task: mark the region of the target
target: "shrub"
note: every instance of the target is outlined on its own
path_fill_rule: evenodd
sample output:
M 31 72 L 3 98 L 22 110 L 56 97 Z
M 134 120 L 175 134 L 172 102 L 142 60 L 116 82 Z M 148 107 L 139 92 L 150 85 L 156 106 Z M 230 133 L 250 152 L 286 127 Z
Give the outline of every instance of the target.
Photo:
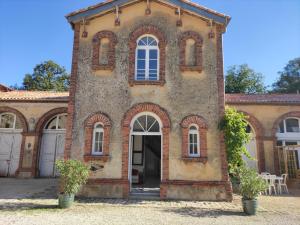
M 89 167 L 87 166 L 83 163 L 77 160 L 65 160 L 67 161 L 61 160 L 57 160 L 56 162 L 56 166 L 59 171 L 62 184 L 64 192 L 64 194 L 76 194 L 79 190 L 81 185 L 86 183 L 87 180 L 89 176 Z
M 240 187 L 240 192 L 243 197 L 244 200 L 251 200 L 256 198 L 259 194 L 261 192 L 267 189 L 267 183 L 265 180 L 258 176 L 257 172 L 253 169 L 247 168 L 248 167 L 243 167 L 239 169 Z
M 242 158 L 243 154 L 247 157 L 253 159 L 250 155 L 245 146 L 245 144 L 249 142 L 250 138 L 249 134 L 246 131 L 247 124 L 246 120 L 246 116 L 242 113 L 238 112 L 236 109 L 227 107 L 225 111 L 225 115 L 220 123 L 219 127 L 224 133 L 225 142 L 227 155 L 228 167 L 230 175 L 235 174 L 236 169 L 242 166 L 244 166 L 244 162 Z

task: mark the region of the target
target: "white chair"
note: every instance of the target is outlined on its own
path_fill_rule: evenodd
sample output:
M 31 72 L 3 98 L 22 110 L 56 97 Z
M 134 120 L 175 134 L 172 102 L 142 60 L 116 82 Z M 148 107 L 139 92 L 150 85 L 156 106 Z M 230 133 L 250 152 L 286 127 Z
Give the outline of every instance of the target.
M 286 193 L 289 194 L 288 189 L 286 182 L 287 180 L 287 174 L 283 174 L 281 175 L 282 179 L 283 180 L 279 180 L 278 183 L 278 190 L 281 195 L 282 192 L 282 187 Z
M 261 175 L 270 175 L 270 173 L 268 172 L 262 172 Z
M 273 195 L 272 194 L 274 190 L 275 195 L 277 195 L 276 187 L 275 185 L 276 175 L 268 175 L 268 191 L 269 195 Z

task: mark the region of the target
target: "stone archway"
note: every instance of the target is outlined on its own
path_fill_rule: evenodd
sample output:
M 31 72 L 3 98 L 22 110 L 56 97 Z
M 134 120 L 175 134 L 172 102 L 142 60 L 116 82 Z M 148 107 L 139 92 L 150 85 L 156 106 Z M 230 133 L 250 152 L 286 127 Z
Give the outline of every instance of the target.
M 168 180 L 169 176 L 169 142 L 170 124 L 170 120 L 167 111 L 162 108 L 158 105 L 151 103 L 141 103 L 133 106 L 126 112 L 123 118 L 121 126 L 122 132 L 122 179 L 128 181 L 129 148 L 130 132 L 131 128 L 130 125 L 134 117 L 138 114 L 144 112 L 150 112 L 156 115 L 160 118 L 162 125 L 161 132 L 162 130 L 162 155 L 163 159 L 162 176 L 162 180 L 161 178 L 162 183 Z M 123 188 L 123 194 L 125 198 L 129 193 L 129 181 Z M 160 193 L 161 197 L 165 197 L 165 188 L 161 188 Z
M 67 108 L 65 107 L 59 107 L 61 108 L 56 108 L 51 110 L 47 112 L 40 118 L 36 124 L 35 129 L 35 131 L 36 137 L 33 151 L 32 168 L 32 172 L 33 176 L 37 176 L 38 174 L 38 169 L 39 153 L 41 146 L 41 142 L 43 133 L 43 129 L 48 121 L 53 117 L 59 114 L 66 113 L 67 113 Z
M 273 144 L 274 162 L 274 167 L 275 173 L 279 175 L 280 173 L 279 164 L 278 149 L 276 148 L 277 144 L 277 139 L 276 135 L 277 129 L 279 125 L 280 122 L 289 117 L 296 117 L 300 118 L 300 111 L 293 111 L 284 114 L 277 118 L 273 125 L 272 132 Z
M 265 160 L 264 149 L 263 138 L 264 134 L 264 130 L 262 125 L 256 117 L 246 112 L 242 111 L 239 112 L 241 112 L 246 116 L 248 117 L 246 119 L 248 123 L 249 121 L 250 126 L 254 129 L 256 141 L 256 145 L 258 161 L 258 166 L 259 172 L 261 172 L 265 171 Z

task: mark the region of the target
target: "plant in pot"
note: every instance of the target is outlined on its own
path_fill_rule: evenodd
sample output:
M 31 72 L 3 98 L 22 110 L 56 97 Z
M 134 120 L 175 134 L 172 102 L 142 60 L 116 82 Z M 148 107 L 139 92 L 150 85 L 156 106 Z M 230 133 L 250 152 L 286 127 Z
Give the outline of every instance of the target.
M 58 197 L 59 203 L 59 207 L 62 208 L 69 208 L 72 204 L 74 201 L 74 196 L 79 190 L 81 186 L 81 185 L 85 184 L 89 176 L 89 167 L 87 166 L 83 163 L 77 160 L 57 160 L 56 163 L 56 168 L 58 169 L 60 177 L 60 183 L 62 191 L 63 192 L 60 192 Z
M 242 196 L 242 203 L 244 212 L 249 215 L 255 215 L 257 210 L 257 197 L 262 191 L 266 190 L 267 186 L 267 184 L 265 180 L 258 176 L 257 172 L 253 169 L 247 168 L 248 167 L 243 167 L 239 169 L 240 187 L 240 192 Z

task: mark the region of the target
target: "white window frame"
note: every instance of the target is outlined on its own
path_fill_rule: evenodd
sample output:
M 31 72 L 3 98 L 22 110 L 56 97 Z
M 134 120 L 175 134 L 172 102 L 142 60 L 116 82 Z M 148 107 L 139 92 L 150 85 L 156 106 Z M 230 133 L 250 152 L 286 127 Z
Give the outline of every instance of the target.
M 137 40 L 137 45 L 135 53 L 135 81 L 159 81 L 159 77 L 160 71 L 159 72 L 160 66 L 160 54 L 159 43 L 158 39 L 154 36 L 149 34 L 147 34 L 140 36 Z M 149 80 L 149 64 L 150 60 L 149 55 L 150 50 L 157 50 L 157 79 L 155 80 Z M 138 60 L 138 50 L 145 50 L 146 53 L 145 58 L 145 79 L 143 80 L 138 80 L 137 77 L 137 70 L 138 64 L 137 66 Z M 150 46 L 148 45 L 144 46 L 138 45 L 138 43 L 142 38 L 147 37 L 147 36 L 155 39 L 157 43 L 157 45 L 155 46 Z
M 103 124 L 101 123 L 95 123 L 93 129 L 93 135 L 92 150 L 92 155 L 103 155 L 104 139 L 104 131 Z M 95 149 L 96 134 L 97 132 L 102 133 L 102 149 L 101 147 L 102 151 L 100 152 L 96 152 Z M 95 128 L 99 125 L 103 126 L 100 128 Z
M 44 128 L 44 130 L 48 131 L 55 130 L 59 130 L 63 131 L 67 129 L 66 128 L 58 129 L 59 121 L 59 117 L 62 116 L 68 116 L 67 113 L 63 113 L 56 115 L 52 117 L 50 117 L 52 118 L 48 120 Z M 53 120 L 54 119 L 56 119 L 55 128 L 56 129 L 47 129 L 46 127 L 49 123 L 52 119 Z
M 188 129 L 189 129 L 188 134 L 188 153 L 189 157 L 200 157 L 200 142 L 199 131 L 199 127 L 195 124 L 191 124 Z M 190 153 L 190 134 L 196 134 L 197 140 L 197 152 L 196 154 L 192 153 Z M 193 126 L 196 127 L 196 130 L 190 130 L 191 126 L 192 128 Z M 194 142 L 193 144 L 195 144 Z
M 13 115 L 14 117 L 13 127 L 11 128 L 0 128 L 0 130 L 15 130 L 16 124 L 16 115 L 13 113 L 7 112 L 3 112 L 5 113 L 0 113 L 0 124 L 2 120 L 1 119 L 3 115 Z
M 298 141 L 300 138 L 300 132 L 287 132 L 286 127 L 286 120 L 289 119 L 296 119 L 298 120 L 299 130 L 300 128 L 300 118 L 294 117 L 288 117 L 281 121 L 282 122 L 283 122 L 284 129 L 284 133 L 280 133 L 279 123 L 278 126 L 276 136 L 278 141 L 279 140 L 285 140 Z

